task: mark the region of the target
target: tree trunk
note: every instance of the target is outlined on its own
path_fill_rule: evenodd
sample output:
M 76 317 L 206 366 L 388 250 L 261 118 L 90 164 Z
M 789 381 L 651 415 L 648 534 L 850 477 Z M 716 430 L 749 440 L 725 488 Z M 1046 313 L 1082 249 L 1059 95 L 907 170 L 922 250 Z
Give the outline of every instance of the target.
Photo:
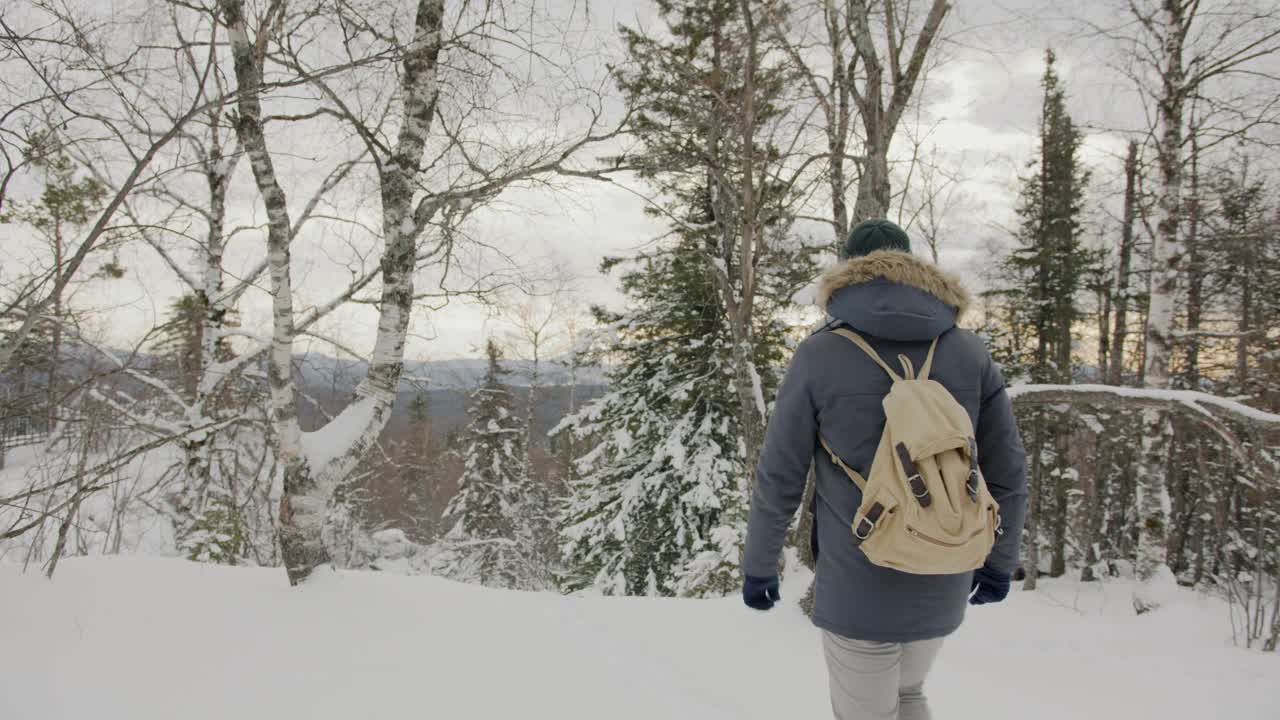
M 1203 497 L 1197 513 L 1196 531 L 1192 537 L 1195 556 L 1192 571 L 1193 584 L 1198 586 L 1204 578 L 1207 564 L 1206 550 L 1210 547 L 1220 545 L 1218 534 L 1220 528 L 1213 518 L 1205 519 L 1198 516 L 1210 511 L 1216 516 L 1221 506 L 1220 483 L 1214 482 L 1205 482 Z M 1197 457 L 1197 469 L 1201 478 L 1211 478 L 1201 445 Z M 1220 465 L 1220 471 L 1223 477 L 1229 477 L 1230 458 L 1226 458 Z
M 187 422 L 193 426 L 207 424 L 212 410 L 212 396 L 220 386 L 224 375 L 217 370 L 219 360 L 217 353 L 226 331 L 227 316 L 230 310 L 224 295 L 224 270 L 226 201 L 231 177 L 239 156 L 224 157 L 220 138 L 221 108 L 210 110 L 211 146 L 203 168 L 209 194 L 208 223 L 205 243 L 199 256 L 200 269 L 196 276 L 195 298 L 200 311 L 198 335 L 199 355 L 190 388 L 191 404 L 186 413 Z M 193 433 L 180 442 L 185 458 L 185 486 L 182 495 L 180 511 L 186 520 L 198 518 L 204 510 L 213 477 L 214 436 L 204 433 Z
M 1187 569 L 1188 563 L 1184 561 L 1184 552 L 1193 527 L 1197 524 L 1198 511 L 1201 507 L 1207 490 L 1214 482 L 1206 467 L 1202 438 L 1191 432 L 1184 422 L 1175 422 L 1175 446 L 1170 458 L 1170 476 L 1174 478 L 1171 495 L 1171 525 L 1167 545 L 1168 563 L 1175 572 L 1180 573 Z M 1195 461 L 1188 467 L 1188 456 Z
M 1097 358 L 1100 381 L 1105 382 L 1109 366 L 1111 349 L 1110 345 L 1111 318 L 1113 298 L 1107 287 L 1103 286 L 1099 287 L 1096 294 L 1099 305 L 1096 328 L 1098 335 Z
M 267 369 L 277 453 L 283 468 L 283 492 L 280 509 L 280 542 L 282 555 L 291 585 L 306 578 L 314 568 L 330 561 L 318 532 L 308 532 L 313 526 L 318 529 L 325 506 L 304 500 L 316 489 L 314 473 L 318 469 L 308 467 L 303 451 L 296 409 L 296 393 L 292 371 L 294 327 L 290 249 L 290 221 L 286 195 L 279 182 L 264 133 L 260 95 L 266 38 L 260 35 L 257 43 L 250 40 L 243 0 L 220 0 L 233 54 L 235 73 L 239 89 L 236 131 L 249 159 L 256 185 L 267 211 L 267 243 L 273 310 L 272 342 Z
M 844 35 L 834 18 L 829 17 L 827 23 L 833 64 L 832 83 L 832 94 L 836 97 L 834 107 L 828 106 L 827 129 L 829 160 L 829 183 L 832 205 L 832 223 L 836 249 L 840 248 L 847 238 L 850 230 L 849 211 L 846 194 L 848 179 L 846 168 L 850 128 L 852 124 L 853 108 L 852 104 L 855 62 L 844 60 Z M 832 11 L 831 6 L 827 6 L 828 12 Z
M 883 117 L 874 117 L 880 114 L 873 104 L 872 117 L 863 116 L 865 134 L 865 152 L 852 221 L 855 225 L 865 220 L 886 217 L 889 209 L 891 193 L 887 156 L 892 132 L 886 127 Z
M 64 310 L 63 293 L 62 289 L 55 289 L 51 302 L 52 314 L 51 346 L 48 359 L 49 365 L 45 419 L 45 432 L 53 432 L 54 422 L 59 415 L 57 408 L 59 404 L 58 391 L 58 372 L 62 359 Z M 55 258 L 54 277 L 59 279 L 64 271 L 64 247 L 60 223 L 55 220 L 58 225 L 54 230 L 54 252 Z
M 59 526 L 54 549 L 47 564 L 46 577 L 52 578 L 59 562 L 65 551 L 70 529 L 76 522 L 85 493 L 86 478 L 85 474 L 93 438 L 97 430 L 96 416 L 92 416 L 87 427 L 83 429 L 80 440 L 81 444 L 77 461 L 73 494 L 68 504 L 67 512 Z
M 829 150 L 832 156 L 830 167 L 830 177 L 829 184 L 832 195 L 832 220 L 835 243 L 833 247 L 837 249 L 841 247 L 848 236 L 850 228 L 848 208 L 844 193 L 847 181 L 845 171 L 844 155 L 847 150 L 847 141 L 843 136 L 831 137 L 829 144 Z M 847 101 L 841 109 L 841 113 L 848 113 Z M 834 136 L 834 132 L 828 134 Z
M 1095 449 L 1092 460 L 1082 471 L 1082 487 L 1083 495 L 1081 505 L 1082 518 L 1080 540 L 1084 553 L 1080 578 L 1084 583 L 1099 580 L 1094 569 L 1100 559 L 1097 549 L 1098 543 L 1102 533 L 1105 504 L 1103 499 L 1106 495 L 1105 485 L 1108 481 L 1109 472 L 1112 465 L 1111 456 L 1111 446 L 1105 428 L 1106 419 L 1103 417 L 1104 431 L 1094 434 Z
M 744 460 L 745 467 L 751 475 L 750 487 L 754 488 L 755 474 L 763 444 L 766 415 L 761 380 L 754 365 L 752 338 L 747 334 L 741 339 L 735 339 L 734 347 L 735 369 L 735 383 L 740 406 L 739 411 L 745 453 Z
M 411 312 L 417 238 L 429 217 L 418 217 L 414 207 L 415 178 L 435 115 L 438 90 L 436 75 L 443 19 L 443 0 L 418 0 L 414 36 L 403 57 L 401 87 L 403 121 L 390 155 L 379 168 L 385 250 L 380 262 L 382 285 L 377 333 L 368 374 L 355 390 L 358 398 L 325 428 L 339 427 L 345 434 L 325 439 L 318 451 L 316 467 L 304 452 L 296 412 L 296 394 L 291 367 L 294 332 L 289 250 L 291 225 L 285 195 L 277 179 L 262 129 L 260 93 L 265 36 L 251 43 L 242 0 L 219 0 L 231 42 L 239 91 L 238 137 L 249 158 L 268 215 L 268 253 L 273 296 L 273 341 L 268 369 L 278 460 L 283 468 L 283 492 L 280 509 L 280 548 L 291 585 L 304 581 L 314 569 L 330 561 L 321 534 L 326 507 L 336 486 L 355 466 L 388 421 L 402 367 L 404 344 Z M 270 19 L 283 9 L 282 2 L 273 2 L 265 15 Z
M 1032 424 L 1033 448 L 1031 474 L 1028 491 L 1028 499 L 1026 517 L 1024 524 L 1024 541 L 1026 555 L 1024 565 L 1025 575 L 1024 590 L 1035 590 L 1037 586 L 1040 559 L 1039 540 L 1043 486 L 1043 431 L 1044 419 L 1038 410 Z
M 1070 490 L 1074 476 L 1069 455 L 1073 420 L 1070 408 L 1056 417 L 1053 430 L 1055 470 L 1053 476 L 1054 515 L 1052 519 L 1052 553 L 1049 573 L 1051 577 L 1059 577 L 1066 573 L 1066 553 Z M 1072 327 L 1074 297 L 1061 297 L 1063 289 L 1057 289 L 1054 335 L 1055 355 L 1054 359 L 1056 379 L 1058 383 L 1069 384 L 1073 382 Z
M 1241 291 L 1240 310 L 1237 326 L 1238 337 L 1236 341 L 1235 364 L 1235 382 L 1239 393 L 1248 395 L 1249 371 L 1249 336 L 1252 331 L 1251 316 L 1253 312 L 1253 270 L 1247 266 L 1239 269 L 1239 279 L 1241 283 Z
M 1186 90 L 1183 64 L 1184 6 L 1181 0 L 1164 0 L 1163 20 L 1162 89 L 1158 111 L 1160 134 L 1158 145 L 1160 182 L 1159 217 L 1152 249 L 1152 285 L 1146 335 L 1145 383 L 1150 388 L 1166 389 L 1171 386 L 1169 363 L 1174 349 L 1175 312 L 1185 254 L 1181 233 L 1183 113 Z M 1139 531 L 1136 570 L 1141 583 L 1134 593 L 1134 609 L 1141 614 L 1160 606 L 1152 591 L 1158 578 L 1166 572 L 1166 535 L 1169 523 L 1169 497 L 1162 469 L 1168 456 L 1172 433 L 1170 415 L 1154 408 L 1143 412 L 1143 459 L 1138 472 L 1137 505 Z
M 1138 143 L 1132 140 L 1129 144 L 1125 165 L 1126 178 L 1119 258 L 1115 284 L 1115 307 L 1114 330 L 1112 338 L 1110 364 L 1107 383 L 1120 386 L 1123 382 L 1126 337 L 1128 332 L 1128 318 L 1131 266 L 1134 243 L 1134 232 L 1136 220 L 1136 187 Z
M 1190 132 L 1191 157 L 1190 194 L 1185 200 L 1186 219 L 1187 223 L 1185 238 L 1187 295 L 1186 302 L 1186 316 L 1187 328 L 1184 378 L 1188 389 L 1199 389 L 1201 342 L 1199 335 L 1203 312 L 1203 295 L 1205 264 L 1199 240 L 1200 209 L 1197 129 L 1193 127 Z
M 1054 480 L 1054 514 L 1051 527 L 1052 549 L 1049 573 L 1051 577 L 1059 577 L 1066 573 L 1066 555 L 1068 522 L 1072 464 L 1069 457 L 1071 437 L 1071 420 L 1069 411 L 1059 415 L 1054 429 L 1055 455 L 1056 470 Z
M 854 95 L 864 128 L 864 152 L 852 222 L 857 223 L 867 219 L 887 217 L 891 199 L 891 188 L 887 158 L 890 144 L 902 115 L 911 99 L 924 66 L 925 59 L 950 8 L 947 0 L 933 0 L 905 64 L 902 55 L 905 49 L 894 23 L 898 20 L 893 8 L 886 4 L 884 14 L 890 89 L 886 89 L 885 66 L 872 39 L 869 2 L 852 3 L 848 5 L 850 33 L 858 56 L 864 66 L 865 78 L 863 91 Z

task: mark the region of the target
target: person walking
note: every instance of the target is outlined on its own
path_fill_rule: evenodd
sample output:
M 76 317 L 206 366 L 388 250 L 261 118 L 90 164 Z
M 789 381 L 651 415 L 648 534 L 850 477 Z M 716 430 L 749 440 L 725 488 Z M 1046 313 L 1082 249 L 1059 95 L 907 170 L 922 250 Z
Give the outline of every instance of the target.
M 967 604 L 998 603 L 1006 597 L 1017 564 L 1027 495 L 1025 453 L 1001 374 L 981 339 L 955 325 L 971 300 L 959 279 L 911 253 L 909 236 L 888 220 L 868 220 L 854 227 L 842 249 L 840 262 L 822 274 L 817 298 L 832 320 L 798 346 L 777 396 L 756 475 L 743 558 L 743 602 L 760 611 L 779 601 L 778 560 L 792 519 L 800 503 L 811 462 L 815 465 L 814 521 L 810 540 L 816 558 L 814 623 L 822 632 L 834 716 L 839 720 L 928 720 L 931 716 L 923 685 L 945 638 L 961 625 Z M 955 407 L 956 428 L 942 436 L 967 436 L 955 442 L 896 443 L 881 439 L 912 434 L 936 419 L 900 402 L 930 392 L 933 405 Z M 955 542 L 935 538 L 909 525 L 919 526 L 969 523 Z M 901 371 L 882 358 L 898 358 Z

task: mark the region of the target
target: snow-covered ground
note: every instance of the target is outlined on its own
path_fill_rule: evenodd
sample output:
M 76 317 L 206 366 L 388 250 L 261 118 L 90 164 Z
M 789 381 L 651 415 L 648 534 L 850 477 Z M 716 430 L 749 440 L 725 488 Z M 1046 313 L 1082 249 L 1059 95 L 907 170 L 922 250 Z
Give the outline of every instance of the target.
M 433 578 L 327 571 L 303 588 L 290 589 L 281 570 L 232 568 L 153 558 L 100 557 L 65 560 L 53 581 L 0 565 L 0 718 L 7 720 L 199 720 L 422 718 L 553 718 L 557 720 L 829 718 L 818 635 L 793 604 L 806 578 L 793 576 L 784 587 L 787 603 L 764 615 L 745 609 L 736 598 L 708 601 L 561 597 L 489 590 Z M 1130 613 L 1128 586 L 1045 582 L 1037 593 L 1016 593 L 1005 605 L 976 609 L 960 632 L 949 641 L 928 686 L 939 720 L 1211 720 L 1275 720 L 1280 717 L 1280 657 L 1232 648 L 1226 608 L 1216 600 L 1182 591 L 1157 613 L 1137 619 Z

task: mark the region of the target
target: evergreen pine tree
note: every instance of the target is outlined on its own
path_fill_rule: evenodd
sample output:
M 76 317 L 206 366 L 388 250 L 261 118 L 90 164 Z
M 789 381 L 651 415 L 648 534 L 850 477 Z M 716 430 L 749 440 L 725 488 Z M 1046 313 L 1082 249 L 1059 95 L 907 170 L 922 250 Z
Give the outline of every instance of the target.
M 167 321 L 157 331 L 157 340 L 152 346 L 160 361 L 155 371 L 160 378 L 173 383 L 189 403 L 194 399 L 200 375 L 203 321 L 206 309 L 200 296 L 195 294 L 185 294 L 172 301 Z M 215 349 L 214 361 L 221 362 L 229 360 L 233 355 L 228 338 L 220 338 Z M 235 327 L 237 323 L 229 318 L 226 327 Z
M 33 164 L 44 175 L 44 187 L 38 198 L 30 201 L 10 201 L 0 213 L 0 224 L 26 225 L 36 237 L 47 245 L 50 285 L 67 272 L 75 247 L 74 241 L 80 231 L 90 223 L 108 195 L 108 189 L 95 178 L 82 173 L 80 167 L 59 144 L 62 140 L 52 132 L 42 132 L 33 137 L 33 149 L 38 147 Z M 27 400 L 27 412 L 49 428 L 61 414 L 62 393 L 67 389 L 60 375 L 66 360 L 64 329 L 72 320 L 72 311 L 65 302 L 72 289 L 66 288 L 51 297 L 41 312 L 41 320 L 33 332 L 39 337 L 28 337 L 20 351 L 24 357 L 12 359 L 21 363 L 24 386 L 29 375 L 39 373 L 45 397 L 42 408 Z M 120 278 L 124 271 L 113 258 L 102 265 L 99 272 L 103 278 Z
M 683 237 L 670 249 L 637 258 L 620 280 L 633 308 L 621 316 L 596 308 L 597 320 L 614 328 L 618 336 L 611 349 L 610 391 L 564 421 L 556 433 L 570 433 L 592 450 L 579 460 L 564 523 L 567 575 L 563 584 L 570 590 L 590 587 L 609 594 L 705 596 L 727 593 L 739 586 L 738 564 L 748 498 L 748 472 L 743 459 L 740 424 L 733 387 L 732 342 L 709 274 L 692 240 Z M 780 335 L 765 328 L 759 336 L 774 338 L 771 344 L 757 344 L 756 364 L 772 395 L 775 375 L 767 370 L 780 361 Z M 620 262 L 606 261 L 606 271 Z
M 502 377 L 508 372 L 501 365 L 501 354 L 494 341 L 487 344 L 488 367 L 480 385 L 471 395 L 470 422 L 466 432 L 463 452 L 464 468 L 455 497 L 451 500 L 444 514 L 445 521 L 453 524 L 444 539 L 439 571 L 452 577 L 489 586 L 526 589 L 536 587 L 536 572 L 530 566 L 521 543 L 525 530 L 521 515 L 529 490 L 528 472 L 524 464 L 523 444 L 526 434 L 519 414 L 513 412 L 513 397 Z
M 995 292 L 1006 302 L 1005 315 L 1013 329 L 1001 336 L 1019 342 L 1019 347 L 1003 348 L 995 353 L 1017 358 L 1013 364 L 1025 368 L 1032 382 L 1068 384 L 1073 380 L 1072 328 L 1082 316 L 1081 295 L 1101 258 L 1083 243 L 1081 223 L 1082 204 L 1089 175 L 1078 158 L 1083 137 L 1066 110 L 1065 92 L 1057 74 L 1053 50 L 1048 50 L 1042 83 L 1044 93 L 1040 123 L 1040 152 L 1030 176 L 1024 180 L 1020 194 L 1017 245 L 1003 263 L 1005 286 Z M 1069 491 L 1077 476 L 1066 457 L 1071 431 L 1071 417 L 1036 409 L 1027 418 L 1031 481 L 1028 515 L 1026 523 L 1028 588 L 1034 587 L 1042 544 L 1052 549 L 1051 574 L 1065 572 Z M 1052 520 L 1047 536 L 1040 523 L 1045 517 Z
M 1264 359 L 1273 358 L 1280 347 L 1280 267 L 1280 244 L 1277 240 L 1277 231 L 1280 227 L 1280 210 L 1274 202 L 1272 189 L 1250 169 L 1248 158 L 1241 158 L 1229 168 L 1219 171 L 1212 185 L 1216 211 L 1208 223 L 1206 252 L 1213 316 L 1222 318 L 1221 328 L 1229 338 L 1215 349 L 1228 358 L 1217 374 L 1230 377 L 1218 393 L 1262 403 L 1269 408 L 1275 407 L 1276 387 L 1268 384 Z
M 638 255 L 620 279 L 631 306 L 623 315 L 596 309 L 597 320 L 618 334 L 609 356 L 611 391 L 564 421 L 558 431 L 593 448 L 578 460 L 564 519 L 566 588 L 592 587 L 610 594 L 703 596 L 726 593 L 739 586 L 738 565 L 750 480 L 781 358 L 784 326 L 779 319 L 794 292 L 814 275 L 809 251 L 789 236 L 791 195 L 781 181 L 782 154 L 765 139 L 785 111 L 786 69 L 766 58 L 759 36 L 747 32 L 741 3 L 730 1 L 659 0 L 658 9 L 666 28 L 661 36 L 623 27 L 628 58 L 612 71 L 631 109 L 640 151 L 627 157 L 661 194 L 662 205 L 650 211 L 670 221 L 672 231 L 656 250 Z M 748 8 L 756 19 L 777 17 L 778 7 L 754 3 Z M 754 269 L 749 290 L 743 281 L 743 267 Z M 606 272 L 623 262 L 610 260 Z
M 425 392 L 417 392 L 410 403 L 408 411 L 409 436 L 403 447 L 403 460 L 397 471 L 397 478 L 405 494 L 401 509 L 401 520 L 398 526 L 409 532 L 412 539 L 420 541 L 435 540 L 438 533 L 437 503 L 440 498 L 441 478 L 438 461 L 442 452 L 434 438 L 429 397 Z
M 626 158 L 662 198 L 651 212 L 670 221 L 672 231 L 691 242 L 684 248 L 707 265 L 709 278 L 734 343 L 732 388 L 736 392 L 746 464 L 754 467 L 763 443 L 767 399 L 756 363 L 757 344 L 769 345 L 773 339 L 755 334 L 816 274 L 809 249 L 791 231 L 798 195 L 788 179 L 796 176 L 785 148 L 795 130 L 791 93 L 800 81 L 769 28 L 787 21 L 787 5 L 759 0 L 658 0 L 657 7 L 665 33 L 624 27 L 621 31 L 627 52 L 626 60 L 611 69 L 632 113 L 631 129 L 642 145 Z

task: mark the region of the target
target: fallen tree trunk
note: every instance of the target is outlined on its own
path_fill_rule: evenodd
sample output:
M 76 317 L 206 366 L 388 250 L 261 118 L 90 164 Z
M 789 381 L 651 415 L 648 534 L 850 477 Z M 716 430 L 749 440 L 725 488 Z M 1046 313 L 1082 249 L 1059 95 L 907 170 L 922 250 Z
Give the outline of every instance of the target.
M 1090 384 L 1068 385 L 1046 385 L 1029 384 L 1009 386 L 1007 391 L 1014 404 L 1022 406 L 1064 404 L 1075 406 L 1108 406 L 1135 410 L 1156 409 L 1178 414 L 1223 439 L 1246 468 L 1257 469 L 1258 465 L 1233 428 L 1239 428 L 1259 437 L 1280 433 L 1280 415 L 1255 408 L 1233 400 L 1198 391 L 1143 388 Z

